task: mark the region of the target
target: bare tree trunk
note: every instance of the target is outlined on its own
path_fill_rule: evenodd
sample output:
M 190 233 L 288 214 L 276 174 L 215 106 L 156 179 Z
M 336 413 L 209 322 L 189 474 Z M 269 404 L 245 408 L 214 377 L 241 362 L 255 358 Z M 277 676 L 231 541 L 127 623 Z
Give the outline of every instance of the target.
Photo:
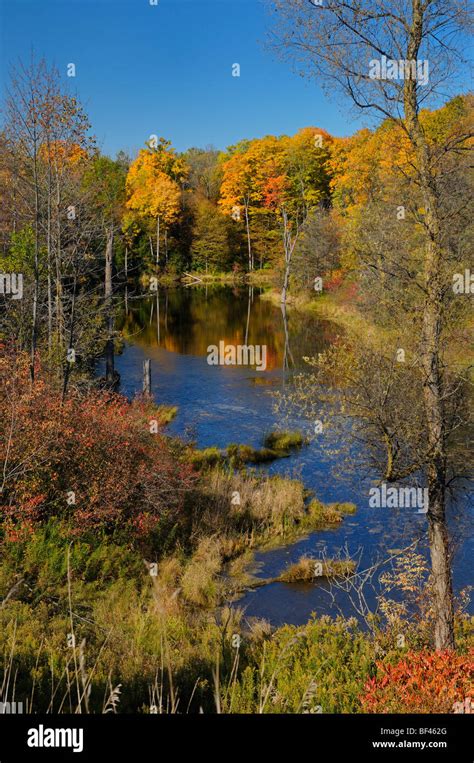
M 248 254 L 249 272 L 253 271 L 253 260 L 251 243 L 250 232 L 249 222 L 248 205 L 248 201 L 246 201 L 244 205 L 245 214 L 246 228 L 247 236 L 248 250 Z
M 143 394 L 147 397 L 151 397 L 151 367 L 150 363 L 151 363 L 150 359 L 143 360 Z
M 113 336 L 114 326 L 114 322 L 112 298 L 113 294 L 112 283 L 113 261 L 113 227 L 110 227 L 107 231 L 106 249 L 105 256 L 105 296 L 107 336 L 105 352 L 106 366 L 106 383 L 112 385 L 114 382 L 114 341 Z
M 156 264 L 157 268 L 159 267 L 160 249 L 160 218 L 158 215 L 157 220 L 156 242 Z
M 56 307 L 56 328 L 58 348 L 62 351 L 63 345 L 63 321 L 62 298 L 61 267 L 61 194 L 59 173 L 59 169 L 56 162 L 55 170 L 56 176 L 56 237 L 55 258 L 56 280 L 55 309 Z
M 128 314 L 128 247 L 125 247 L 125 310 L 127 316 Z
M 75 271 L 72 302 L 71 309 L 70 327 L 68 345 L 69 349 L 73 349 L 74 343 L 75 315 L 77 287 L 77 271 Z M 71 371 L 71 362 L 67 362 L 63 379 L 62 404 L 66 398 L 69 382 Z
M 285 259 L 285 268 L 283 285 L 281 295 L 281 303 L 286 304 L 287 295 L 289 283 L 290 267 L 290 262 Z
M 49 358 L 51 361 L 52 345 L 53 320 L 52 297 L 52 262 L 51 239 L 51 203 L 52 189 L 51 166 L 51 161 L 50 142 L 48 138 L 47 148 L 48 152 L 48 173 L 47 196 L 47 282 L 48 320 L 48 350 Z
M 292 236 L 286 209 L 282 211 L 283 223 L 283 234 L 284 254 L 285 268 L 283 285 L 281 295 L 281 303 L 286 305 L 287 294 L 289 286 L 289 281 L 291 265 L 292 255 L 295 247 L 299 232 L 299 228 L 298 227 L 293 238 Z
M 32 326 L 31 349 L 31 356 L 30 375 L 32 383 L 34 383 L 35 377 L 35 362 L 37 343 L 37 326 L 38 322 L 37 317 L 38 311 L 39 289 L 39 192 L 38 183 L 37 160 L 36 133 L 35 131 L 33 164 L 34 176 L 34 192 L 35 200 L 34 223 L 35 233 L 34 256 L 34 285 L 32 311 Z
M 406 126 L 416 154 L 419 185 L 423 196 L 425 211 L 424 219 L 428 235 L 425 253 L 424 273 L 426 296 L 423 313 L 422 350 L 422 366 L 424 374 L 424 405 L 430 458 L 427 469 L 429 506 L 428 513 L 430 550 L 434 591 L 435 629 L 434 640 L 436 649 L 453 649 L 455 645 L 451 562 L 445 508 L 446 462 L 443 401 L 443 383 L 440 359 L 440 342 L 443 304 L 442 299 L 441 269 L 443 256 L 436 180 L 431 169 L 429 148 L 418 117 L 417 82 L 407 77 L 405 81 L 404 102 Z M 423 23 L 423 11 L 420 0 L 413 0 L 413 18 L 407 56 L 409 60 L 417 60 L 422 37 Z
M 156 298 L 156 309 L 157 313 L 156 317 L 157 325 L 157 336 L 158 346 L 160 343 L 160 306 L 159 293 L 159 289 L 157 289 Z

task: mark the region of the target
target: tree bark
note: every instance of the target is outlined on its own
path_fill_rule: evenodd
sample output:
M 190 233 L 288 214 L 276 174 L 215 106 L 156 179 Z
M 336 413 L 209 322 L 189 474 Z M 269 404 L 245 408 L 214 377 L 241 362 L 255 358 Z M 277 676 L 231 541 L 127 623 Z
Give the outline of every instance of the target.
M 289 286 L 289 281 L 292 255 L 295 247 L 298 236 L 298 228 L 294 236 L 292 239 L 288 216 L 286 210 L 282 210 L 283 224 L 283 233 L 284 255 L 285 265 L 284 280 L 281 295 L 281 302 L 284 306 L 286 304 L 287 294 Z
M 451 563 L 445 504 L 446 462 L 443 399 L 443 382 L 440 359 L 440 343 L 443 305 L 442 296 L 441 269 L 443 254 L 436 179 L 431 169 L 429 147 L 418 114 L 419 109 L 416 80 L 407 77 L 404 89 L 404 104 L 406 128 L 416 154 L 419 185 L 423 196 L 425 211 L 424 217 L 428 238 L 425 252 L 424 275 L 426 295 L 423 313 L 422 348 L 422 367 L 424 375 L 424 404 L 429 450 L 427 469 L 429 540 L 432 569 L 435 621 L 434 643 L 436 649 L 454 649 L 454 616 Z M 417 59 L 422 37 L 423 25 L 423 11 L 420 0 L 413 0 L 413 17 L 407 54 L 408 61 Z
M 248 202 L 245 202 L 244 206 L 245 214 L 246 228 L 247 236 L 248 250 L 248 254 L 249 272 L 253 271 L 253 262 L 251 242 L 250 234 L 249 221 L 248 206 Z
M 159 267 L 160 249 L 160 218 L 158 215 L 157 220 L 156 242 L 156 266 Z
M 147 397 L 151 397 L 151 363 L 150 359 L 145 359 L 143 362 L 143 394 Z
M 39 289 L 39 193 L 37 163 L 37 145 L 36 130 L 35 128 L 33 165 L 34 177 L 34 195 L 35 199 L 34 216 L 35 240 L 34 249 L 34 285 L 32 311 L 31 357 L 30 374 L 31 382 L 34 383 L 35 379 L 35 360 L 37 344 L 37 327 L 38 321 L 37 317 L 38 311 Z
M 48 138 L 47 146 L 48 156 L 48 170 L 47 193 L 47 288 L 48 292 L 47 296 L 48 304 L 48 349 L 49 359 L 51 362 L 52 346 L 53 320 L 52 297 L 52 275 L 51 226 L 51 209 L 52 187 L 51 158 L 51 153 L 50 142 Z

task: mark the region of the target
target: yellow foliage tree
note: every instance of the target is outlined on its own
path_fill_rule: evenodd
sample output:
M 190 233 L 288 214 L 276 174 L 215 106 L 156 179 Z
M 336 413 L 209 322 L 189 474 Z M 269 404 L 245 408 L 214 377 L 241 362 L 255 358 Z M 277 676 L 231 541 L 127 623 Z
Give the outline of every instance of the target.
M 159 154 L 148 150 L 141 150 L 137 158 L 130 166 L 126 182 L 127 200 L 126 205 L 129 210 L 136 215 L 139 221 L 146 224 L 152 219 L 156 226 L 156 264 L 159 265 L 160 253 L 160 226 L 164 225 L 164 230 L 178 218 L 180 208 L 181 192 L 177 183 L 162 170 L 162 163 Z M 150 236 L 151 249 L 153 249 Z

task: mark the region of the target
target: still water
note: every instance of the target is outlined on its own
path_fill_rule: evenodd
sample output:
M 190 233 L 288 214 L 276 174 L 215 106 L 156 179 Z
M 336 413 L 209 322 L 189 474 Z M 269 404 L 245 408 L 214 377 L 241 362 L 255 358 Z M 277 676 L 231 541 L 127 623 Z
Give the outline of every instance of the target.
M 254 287 L 197 287 L 161 289 L 157 296 L 128 300 L 120 325 L 125 343 L 123 351 L 116 359 L 116 367 L 121 377 L 120 391 L 130 397 L 142 391 L 142 361 L 151 359 L 153 397 L 159 403 L 178 406 L 178 414 L 167 431 L 196 442 L 198 448 L 239 443 L 262 446 L 264 435 L 282 425 L 274 409 L 273 391 L 290 382 L 292 370 L 303 367 L 302 357 L 315 355 L 333 342 L 341 331 L 335 324 L 291 312 L 285 324 L 280 308 L 273 305 Z M 404 548 L 417 539 L 421 539 L 420 552 L 425 552 L 426 517 L 412 509 L 369 509 L 367 484 L 361 485 L 354 474 L 345 474 L 344 453 L 349 446 L 342 441 L 337 449 L 328 448 L 321 434 L 299 452 L 261 468 L 265 471 L 299 478 L 323 501 L 351 501 L 357 505 L 357 514 L 347 517 L 337 529 L 315 532 L 291 545 L 256 554 L 257 575 L 265 578 L 277 576 L 289 563 L 297 561 L 303 554 L 318 558 L 348 553 L 358 557 L 361 570 L 384 558 L 394 549 Z M 306 622 L 311 614 L 357 614 L 347 593 L 327 589 L 323 584 L 292 584 L 274 583 L 249 592 L 238 602 L 248 616 L 262 617 L 274 624 Z M 470 533 L 473 510 L 464 500 L 450 507 L 451 530 L 455 541 L 454 580 L 457 591 L 469 584 L 474 539 Z M 220 343 L 231 344 L 267 345 L 266 371 L 246 366 L 208 365 L 208 346 Z M 293 419 L 290 427 L 308 430 L 308 422 Z M 368 602 L 374 605 L 376 592 L 366 589 Z

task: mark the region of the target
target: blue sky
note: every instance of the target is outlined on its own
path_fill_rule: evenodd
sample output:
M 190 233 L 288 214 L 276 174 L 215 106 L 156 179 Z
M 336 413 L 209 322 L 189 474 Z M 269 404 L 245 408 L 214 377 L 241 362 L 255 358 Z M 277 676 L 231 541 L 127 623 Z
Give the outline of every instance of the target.
M 133 153 L 153 134 L 162 135 L 171 140 L 178 150 L 211 144 L 221 149 L 245 137 L 251 138 L 269 134 L 290 134 L 307 125 L 321 126 L 336 135 L 350 134 L 361 125 L 335 103 L 328 100 L 315 81 L 310 82 L 293 73 L 288 65 L 280 62 L 264 46 L 271 15 L 261 0 L 158 0 L 158 6 L 150 6 L 149 0 L 1 0 L 1 66 L 3 87 L 10 63 L 20 58 L 28 59 L 33 46 L 37 55 L 55 63 L 69 86 L 80 98 L 88 114 L 101 149 L 112 155 L 121 148 Z M 76 63 L 76 78 L 66 78 L 67 63 Z M 233 63 L 240 63 L 241 77 L 232 77 Z

